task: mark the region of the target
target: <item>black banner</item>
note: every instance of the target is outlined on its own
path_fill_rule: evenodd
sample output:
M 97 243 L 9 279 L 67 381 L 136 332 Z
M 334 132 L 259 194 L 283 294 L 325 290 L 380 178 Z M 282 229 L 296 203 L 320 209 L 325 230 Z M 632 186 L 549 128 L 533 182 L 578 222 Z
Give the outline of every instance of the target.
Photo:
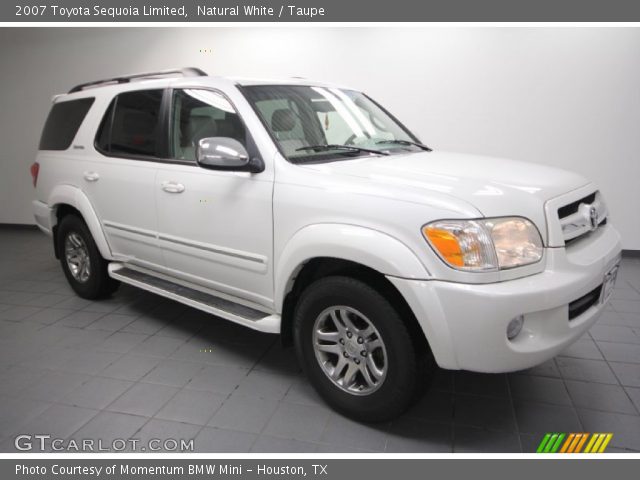
M 208 459 L 198 458 L 173 460 L 139 459 L 68 459 L 14 460 L 0 459 L 0 477 L 6 480 L 17 478 L 59 478 L 116 480 L 126 478 L 150 478 L 178 480 L 183 479 L 204 479 L 232 477 L 245 479 L 274 478 L 296 479 L 300 478 L 329 480 L 357 478 L 371 480 L 398 478 L 405 480 L 443 479 L 448 478 L 517 478 L 521 480 L 537 480 L 555 478 L 579 478 L 583 480 L 607 478 L 635 478 L 639 464 L 638 459 L 622 461 L 610 459 L 590 460 L 562 457 L 540 459 L 532 458 L 515 460 L 455 459 L 387 459 L 371 456 L 360 459 L 232 459 Z
M 518 0 L 396 0 L 389 2 L 378 0 L 359 1 L 327 0 L 165 0 L 158 1 L 130 0 L 89 1 L 83 0 L 56 0 L 49 2 L 34 0 L 17 0 L 13 2 L 3 2 L 0 6 L 0 22 L 243 22 L 498 22 L 629 22 L 640 21 L 640 3 L 626 0 L 540 0 L 533 2 Z

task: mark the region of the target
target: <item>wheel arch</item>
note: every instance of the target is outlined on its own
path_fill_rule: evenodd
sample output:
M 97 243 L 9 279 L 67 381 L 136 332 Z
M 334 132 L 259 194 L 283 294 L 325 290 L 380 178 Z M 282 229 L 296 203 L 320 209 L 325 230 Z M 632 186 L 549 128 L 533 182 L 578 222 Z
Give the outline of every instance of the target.
M 62 219 L 67 215 L 74 214 L 80 216 L 87 226 L 93 238 L 102 257 L 106 259 L 112 259 L 111 251 L 97 215 L 89 199 L 79 188 L 69 185 L 60 185 L 55 187 L 47 203 L 52 207 L 53 221 L 52 231 L 55 256 L 59 259 L 59 247 L 57 239 L 57 228 Z
M 384 233 L 367 228 L 348 225 L 322 224 L 307 227 L 298 232 L 287 244 L 280 258 L 276 272 L 276 304 L 282 318 L 281 329 L 282 339 L 285 344 L 290 344 L 292 340 L 292 327 L 293 311 L 302 291 L 314 281 L 327 276 L 336 275 L 348 276 L 362 281 L 389 298 L 407 320 L 413 335 L 420 347 L 428 346 L 427 339 L 412 310 L 402 295 L 386 277 L 388 275 L 410 278 L 424 279 L 430 277 L 428 271 L 409 248 L 398 240 Z
M 326 257 L 314 257 L 300 267 L 291 289 L 287 294 L 284 300 L 281 318 L 281 336 L 283 344 L 287 346 L 291 345 L 293 341 L 293 320 L 295 308 L 303 291 L 310 285 L 317 280 L 331 276 L 344 276 L 356 279 L 366 284 L 388 299 L 393 306 L 397 309 L 409 329 L 417 351 L 431 352 L 429 343 L 418 321 L 408 303 L 397 289 L 383 274 L 364 265 L 346 259 Z
M 306 263 L 315 258 L 330 258 L 346 260 L 365 266 L 381 274 L 413 279 L 427 279 L 431 275 L 412 250 L 399 240 L 385 233 L 369 228 L 346 224 L 332 224 L 326 223 L 307 226 L 296 232 L 286 243 L 276 261 L 275 276 L 275 301 L 277 309 L 281 308 L 286 295 L 291 289 L 296 278 L 297 273 Z

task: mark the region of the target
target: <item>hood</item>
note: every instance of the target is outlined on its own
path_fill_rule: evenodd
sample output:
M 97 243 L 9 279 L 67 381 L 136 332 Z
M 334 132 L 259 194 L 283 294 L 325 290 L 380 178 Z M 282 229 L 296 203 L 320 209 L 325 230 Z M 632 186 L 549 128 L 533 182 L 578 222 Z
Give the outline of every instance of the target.
M 532 163 L 482 156 L 444 152 L 421 152 L 412 154 L 371 157 L 304 166 L 311 169 L 317 169 L 332 175 L 357 177 L 378 184 L 382 184 L 391 189 L 421 191 L 427 204 L 430 193 L 439 196 L 446 195 L 470 204 L 484 216 L 504 216 L 515 215 L 532 217 L 533 211 L 543 213 L 543 202 L 590 183 L 584 177 L 568 171 Z

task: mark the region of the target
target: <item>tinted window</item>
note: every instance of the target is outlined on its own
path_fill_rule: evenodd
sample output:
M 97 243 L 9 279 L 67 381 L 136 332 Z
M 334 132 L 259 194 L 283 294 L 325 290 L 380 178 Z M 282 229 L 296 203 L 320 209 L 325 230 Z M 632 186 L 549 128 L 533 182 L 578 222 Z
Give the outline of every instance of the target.
M 210 137 L 227 137 L 235 139 L 246 147 L 246 131 L 243 123 L 233 107 L 225 97 L 213 91 L 194 89 L 175 90 L 173 101 L 173 111 L 171 141 L 173 158 L 184 160 L 195 161 L 196 150 L 199 140 Z
M 47 118 L 40 141 L 39 150 L 64 150 L 68 149 L 76 135 L 76 134 L 95 98 L 82 98 L 82 99 L 60 102 L 54 104 Z
M 119 155 L 129 155 L 160 156 L 158 140 L 160 111 L 163 93 L 162 89 L 121 93 L 112 102 L 104 117 L 96 138 L 96 144 L 98 148 L 106 152 Z
M 114 99 L 109 106 L 101 122 L 96 138 L 96 146 L 98 150 L 105 152 L 110 152 L 110 144 L 111 126 L 113 115 L 113 111 L 116 103 L 116 99 Z

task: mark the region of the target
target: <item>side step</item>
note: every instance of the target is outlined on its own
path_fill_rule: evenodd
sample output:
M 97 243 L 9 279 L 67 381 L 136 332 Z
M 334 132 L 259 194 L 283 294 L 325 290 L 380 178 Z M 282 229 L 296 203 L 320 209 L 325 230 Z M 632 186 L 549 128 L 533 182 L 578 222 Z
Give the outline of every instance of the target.
M 275 314 L 269 314 L 247 306 L 160 278 L 128 267 L 119 263 L 110 263 L 109 268 L 109 276 L 114 279 L 173 300 L 259 331 L 270 333 L 280 333 L 280 316 Z

